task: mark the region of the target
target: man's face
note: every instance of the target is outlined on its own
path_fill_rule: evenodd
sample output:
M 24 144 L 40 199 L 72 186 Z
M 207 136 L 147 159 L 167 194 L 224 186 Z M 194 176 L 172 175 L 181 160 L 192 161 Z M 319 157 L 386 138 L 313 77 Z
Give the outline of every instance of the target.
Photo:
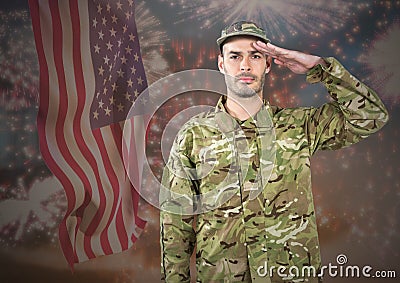
M 239 37 L 239 36 L 231 39 L 223 45 L 223 54 L 219 56 L 218 61 L 219 70 L 225 74 L 225 79 L 228 90 L 228 94 L 231 93 L 242 98 L 248 98 L 257 95 L 261 96 L 265 78 L 265 74 L 269 72 L 271 64 L 271 58 L 267 57 L 255 49 L 252 44 L 258 40 L 252 37 Z

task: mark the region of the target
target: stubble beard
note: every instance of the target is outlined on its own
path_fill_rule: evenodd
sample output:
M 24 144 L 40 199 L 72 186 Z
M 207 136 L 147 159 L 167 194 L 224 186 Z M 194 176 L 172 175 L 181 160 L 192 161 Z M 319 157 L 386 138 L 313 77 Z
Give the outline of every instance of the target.
M 257 95 L 262 91 L 264 85 L 265 79 L 264 75 L 260 79 L 250 74 L 242 74 L 236 77 L 225 74 L 225 81 L 227 86 L 228 92 L 229 93 L 234 95 L 238 97 L 239 98 L 251 98 Z M 240 77 L 242 76 L 246 76 L 251 77 L 255 79 L 255 82 L 260 81 L 256 89 L 251 88 L 251 87 L 244 83 L 240 82 Z

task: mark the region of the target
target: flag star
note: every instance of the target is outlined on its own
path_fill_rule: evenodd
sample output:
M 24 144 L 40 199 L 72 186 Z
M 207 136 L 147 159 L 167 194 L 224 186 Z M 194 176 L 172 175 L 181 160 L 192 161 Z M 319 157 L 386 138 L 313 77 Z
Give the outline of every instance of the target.
M 108 107 L 108 105 L 106 109 L 104 109 L 105 113 L 106 116 L 110 116 L 111 111 Z
M 97 98 L 99 98 L 100 94 L 100 92 L 97 92 L 96 97 Z
M 109 68 L 109 72 L 111 72 L 113 68 L 113 64 L 110 64 Z M 111 76 L 110 74 L 109 81 L 111 80 Z
M 124 107 L 120 102 L 117 106 L 118 112 L 122 112 L 124 109 Z
M 104 16 L 102 19 L 102 23 L 105 27 L 107 23 L 107 20 Z
M 104 62 L 104 63 L 108 65 L 109 64 L 109 60 L 110 60 L 107 55 L 104 57 L 103 56 Z
M 131 95 L 127 92 L 126 91 L 125 95 L 124 95 L 126 100 L 130 101 L 130 99 Z
M 103 90 L 103 94 L 106 95 L 108 91 L 109 90 L 105 87 Z
M 97 43 L 94 47 L 95 51 L 95 53 L 99 53 L 100 52 L 100 48 Z
M 97 103 L 99 104 L 98 108 L 103 108 L 104 104 L 105 103 L 101 100 Z
M 117 5 L 117 9 L 121 9 L 122 11 L 122 5 L 120 1 L 119 1 L 115 4 Z
M 133 0 L 128 0 L 129 5 L 131 8 L 133 4 Z
M 102 66 L 101 65 L 98 69 L 99 75 L 102 76 L 103 76 L 104 72 L 104 70 Z
M 121 39 L 117 41 L 118 45 L 118 47 L 121 47 L 122 43 Z
M 138 78 L 137 79 L 139 85 L 143 85 L 144 80 L 141 78 L 141 76 Z
M 111 35 L 111 36 L 116 37 L 116 35 L 117 31 L 115 30 L 114 30 L 113 26 L 111 30 L 109 30 Z
M 113 92 L 117 92 L 116 91 L 118 87 L 118 86 L 115 81 L 112 85 L 112 88 Z
M 134 59 L 137 63 L 139 61 L 139 57 L 137 53 L 135 53 L 134 58 Z
M 125 50 L 127 54 L 131 54 L 131 53 L 133 49 L 131 49 L 129 45 L 126 47 L 125 46 Z
M 117 72 L 118 76 L 122 78 L 124 75 L 124 71 L 123 73 L 122 69 L 119 69 Z
M 136 74 L 136 70 L 135 66 L 133 66 L 129 69 L 131 69 L 131 73 L 134 74 Z
M 108 3 L 106 6 L 108 12 L 110 12 L 111 8 L 110 4 Z
M 107 49 L 111 51 L 112 51 L 112 48 L 113 46 L 110 41 L 105 45 L 107 45 Z
M 137 98 L 139 94 L 138 90 L 136 89 L 135 88 L 134 95 L 136 98 Z
M 115 104 L 115 100 L 114 96 L 112 96 L 109 98 L 110 104 L 111 105 Z
M 98 23 L 96 18 L 95 18 L 91 21 L 93 21 L 93 27 L 96 28 Z
M 97 7 L 97 11 L 100 15 L 101 14 L 102 8 L 100 4 L 99 3 Z
M 125 63 L 129 60 L 124 57 L 126 56 L 123 56 L 119 59 L 121 59 L 121 63 L 123 64 L 127 64 Z
M 132 12 L 127 12 L 125 13 L 126 19 L 127 20 L 129 20 L 131 18 L 132 14 Z
M 130 79 L 127 81 L 128 87 L 132 87 L 133 85 L 133 81 Z
M 115 14 L 111 17 L 112 19 L 112 23 L 117 23 L 118 19 L 119 18 L 115 16 Z
M 98 120 L 99 116 L 99 112 L 98 114 L 97 109 L 94 113 L 93 111 L 93 118 L 97 120 Z
M 99 33 L 98 31 L 99 39 L 103 40 L 104 34 L 101 30 Z
M 143 97 L 140 99 L 143 106 L 144 105 L 147 103 L 147 99 L 144 97 Z
M 135 34 L 134 36 L 131 32 L 129 35 L 129 39 L 130 41 L 134 41 L 135 39 Z
M 127 25 L 125 24 L 123 27 L 123 33 L 125 33 L 128 29 Z

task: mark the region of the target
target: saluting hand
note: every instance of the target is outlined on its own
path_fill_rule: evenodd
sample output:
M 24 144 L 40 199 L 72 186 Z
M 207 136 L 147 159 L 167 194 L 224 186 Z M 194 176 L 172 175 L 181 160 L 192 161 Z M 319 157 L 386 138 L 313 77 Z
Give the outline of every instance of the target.
M 321 57 L 304 53 L 297 51 L 285 49 L 277 46 L 270 43 L 265 44 L 264 42 L 258 41 L 252 45 L 259 51 L 263 53 L 274 58 L 274 62 L 278 65 L 284 66 L 288 68 L 293 72 L 297 74 L 304 74 L 308 72 L 312 68 L 318 64 L 326 65 L 326 63 Z

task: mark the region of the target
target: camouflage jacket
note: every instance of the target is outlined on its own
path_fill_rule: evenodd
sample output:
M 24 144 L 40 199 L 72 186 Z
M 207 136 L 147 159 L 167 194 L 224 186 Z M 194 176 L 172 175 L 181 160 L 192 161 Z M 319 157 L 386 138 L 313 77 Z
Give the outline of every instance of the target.
M 374 92 L 355 78 L 335 59 L 327 57 L 328 67 L 316 66 L 306 75 L 309 83 L 322 82 L 333 99 L 319 108 L 305 107 L 284 109 L 266 104 L 254 117 L 242 122 L 237 121 L 227 113 L 221 99 L 214 111 L 203 113 L 191 119 L 179 133 L 172 148 L 167 166 L 164 171 L 162 184 L 167 190 L 160 192 L 161 218 L 161 260 L 163 279 L 168 282 L 190 282 L 190 257 L 195 250 L 196 256 L 197 282 L 299 282 L 303 276 L 310 282 L 318 282 L 318 278 L 312 273 L 321 267 L 321 262 L 315 211 L 311 187 L 310 157 L 319 149 L 338 149 L 355 143 L 380 129 L 388 119 L 387 110 Z

